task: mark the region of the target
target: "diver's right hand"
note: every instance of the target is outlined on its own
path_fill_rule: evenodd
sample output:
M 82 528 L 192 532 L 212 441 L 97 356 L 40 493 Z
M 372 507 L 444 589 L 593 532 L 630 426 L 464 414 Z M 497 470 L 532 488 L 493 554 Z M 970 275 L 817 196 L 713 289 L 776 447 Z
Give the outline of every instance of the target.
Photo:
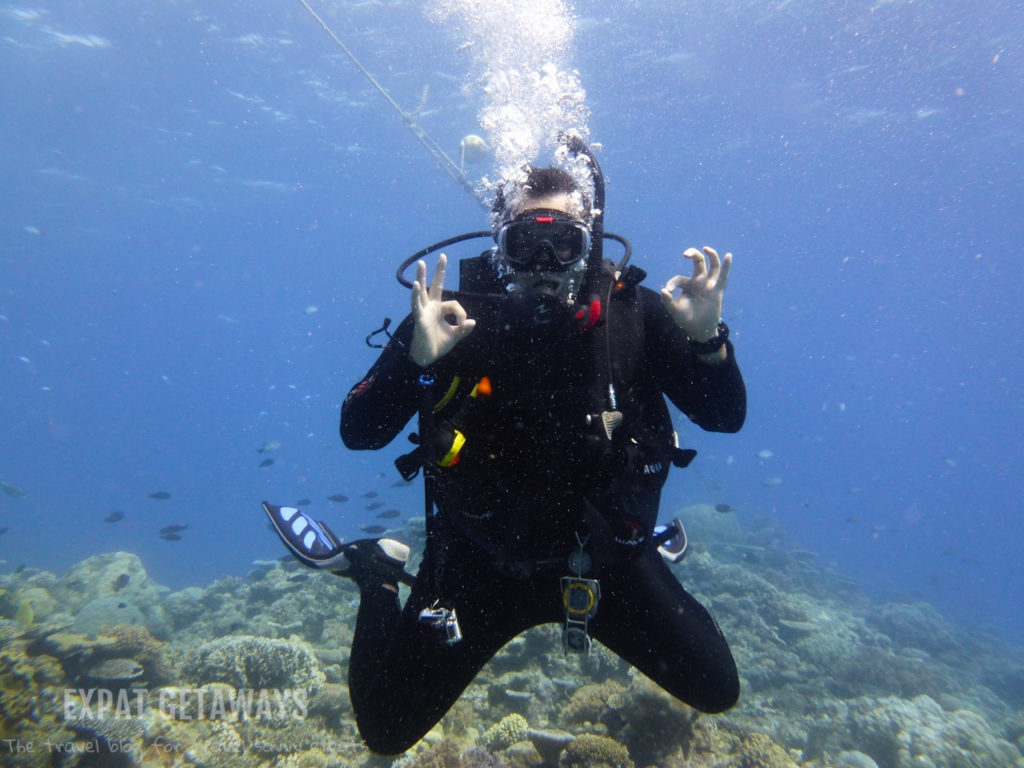
M 412 313 L 415 323 L 410 352 L 411 359 L 422 367 L 427 367 L 452 350 L 456 344 L 471 333 L 477 321 L 468 318 L 465 309 L 456 300 L 442 301 L 442 295 L 447 263 L 446 255 L 442 253 L 428 289 L 426 285 L 427 267 L 423 260 L 418 261 L 416 267 L 417 276 L 413 286 L 411 297 Z

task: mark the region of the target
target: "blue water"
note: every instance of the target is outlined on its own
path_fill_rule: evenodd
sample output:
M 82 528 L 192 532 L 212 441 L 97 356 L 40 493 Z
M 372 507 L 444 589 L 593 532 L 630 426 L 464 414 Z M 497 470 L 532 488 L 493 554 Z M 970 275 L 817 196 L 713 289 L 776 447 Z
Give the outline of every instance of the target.
M 360 494 L 419 513 L 419 486 L 396 488 L 392 462 L 406 444 L 367 454 L 347 452 L 336 436 L 339 401 L 376 357 L 362 340 L 387 315 L 400 319 L 409 301 L 392 276 L 400 259 L 435 240 L 485 225 L 480 205 L 442 173 L 401 121 L 296 1 L 232 3 L 46 2 L 0 6 L 0 477 L 26 494 L 0 496 L 0 559 L 60 571 L 89 555 L 121 548 L 140 553 L 152 577 L 174 588 L 246 571 L 251 560 L 284 554 L 262 520 L 258 501 L 312 499 L 311 509 L 347 538 L 375 519 Z M 579 2 L 574 65 L 587 92 L 591 133 L 608 179 L 607 228 L 631 238 L 635 259 L 656 286 L 680 269 L 683 248 L 707 243 L 736 254 L 725 309 L 750 394 L 749 420 L 739 435 L 708 435 L 684 426 L 683 442 L 701 452 L 695 464 L 669 479 L 664 515 L 695 502 L 730 503 L 745 526 L 766 518 L 780 523 L 789 546 L 813 550 L 879 595 L 930 601 L 951 618 L 1024 639 L 1021 401 L 1024 161 L 1024 7 L 1020 3 L 890 2 Z M 455 157 L 462 136 L 479 131 L 460 40 L 409 3 L 318 4 L 341 37 L 407 111 L 430 89 L 419 123 Z M 161 541 L 156 531 L 171 522 L 189 525 L 181 541 Z

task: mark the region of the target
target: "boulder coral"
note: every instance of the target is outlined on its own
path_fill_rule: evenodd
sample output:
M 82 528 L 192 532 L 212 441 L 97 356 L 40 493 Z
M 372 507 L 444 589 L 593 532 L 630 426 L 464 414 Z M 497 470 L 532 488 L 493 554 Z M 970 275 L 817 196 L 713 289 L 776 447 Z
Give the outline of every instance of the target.
M 698 713 L 666 692 L 646 677 L 638 673 L 633 675 L 627 689 L 621 694 L 611 698 L 612 706 L 602 714 L 601 719 L 608 727 L 611 734 L 628 748 L 630 753 L 640 765 L 649 765 L 680 751 L 686 752 L 694 737 L 693 724 Z
M 582 734 L 566 746 L 559 758 L 559 768 L 634 768 L 634 764 L 626 747 L 610 737 L 594 734 Z
M 563 719 L 568 723 L 575 723 L 598 722 L 603 714 L 610 708 L 621 702 L 621 697 L 626 688 L 620 683 L 615 681 L 607 681 L 599 684 L 585 684 L 573 693 L 563 711 Z
M 302 689 L 308 694 L 314 693 L 324 684 L 326 677 L 316 657 L 305 644 L 293 641 L 246 635 L 223 637 L 200 645 L 187 654 L 181 667 L 185 678 L 199 683 L 222 682 L 241 688 L 258 689 Z
M 773 741 L 768 735 L 760 733 L 752 733 L 745 737 L 740 744 L 734 762 L 737 768 L 797 768 L 797 765 L 784 748 Z
M 161 685 L 171 682 L 176 676 L 173 665 L 166 651 L 166 644 L 153 636 L 144 626 L 132 625 L 116 625 L 104 628 L 103 634 L 112 640 L 111 648 L 113 655 L 131 657 L 139 661 L 145 668 L 146 680 L 150 685 Z
M 524 717 L 516 712 L 506 716 L 487 730 L 481 739 L 482 746 L 491 751 L 501 751 L 518 742 L 526 740 L 530 723 Z

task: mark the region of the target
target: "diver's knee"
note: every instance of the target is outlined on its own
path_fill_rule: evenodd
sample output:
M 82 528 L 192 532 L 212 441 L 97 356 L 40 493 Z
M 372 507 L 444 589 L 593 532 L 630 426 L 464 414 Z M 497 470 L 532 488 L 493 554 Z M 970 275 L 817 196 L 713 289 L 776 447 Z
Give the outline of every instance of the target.
M 403 714 L 387 713 L 380 709 L 370 714 L 357 708 L 355 712 L 357 729 L 366 746 L 376 754 L 388 756 L 401 754 L 406 751 L 422 738 L 424 732 L 420 724 L 412 724 Z
M 720 681 L 717 685 L 707 687 L 699 698 L 701 700 L 690 705 L 706 714 L 719 714 L 735 706 L 739 699 L 740 693 L 740 682 L 737 674 L 733 673 Z
M 378 755 L 393 756 L 405 752 L 417 742 L 419 738 L 409 738 L 405 734 L 397 733 L 387 727 L 381 728 L 367 728 L 360 725 L 359 733 L 369 750 Z

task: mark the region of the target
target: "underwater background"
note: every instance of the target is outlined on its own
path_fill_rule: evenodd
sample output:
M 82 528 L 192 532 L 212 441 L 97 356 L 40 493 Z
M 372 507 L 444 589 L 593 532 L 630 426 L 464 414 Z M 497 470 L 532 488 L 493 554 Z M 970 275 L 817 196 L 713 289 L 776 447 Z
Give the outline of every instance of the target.
M 563 659 L 556 630 L 531 632 L 492 664 L 419 758 L 424 765 L 577 764 L 610 764 L 720 765 L 1018 765 L 1024 726 L 1024 495 L 1020 475 L 1024 201 L 1024 3 L 879 1 L 482 3 L 439 1 L 324 3 L 313 6 L 397 104 L 477 185 L 501 175 L 504 147 L 541 114 L 593 141 L 608 183 L 605 227 L 628 238 L 651 287 L 682 270 L 684 248 L 708 244 L 735 256 L 724 312 L 748 388 L 749 418 L 739 435 L 708 435 L 678 419 L 681 443 L 699 452 L 691 467 L 673 472 L 663 495 L 662 521 L 681 514 L 694 550 L 675 570 L 719 620 L 736 649 L 745 691 L 741 706 L 721 718 L 697 718 L 659 698 L 612 658 Z M 409 448 L 403 437 L 381 452 L 350 453 L 336 436 L 340 400 L 377 357 L 364 337 L 407 312 L 408 294 L 393 278 L 399 262 L 427 244 L 487 226 L 485 208 L 442 170 L 391 106 L 299 2 L 111 2 L 0 4 L 0 683 L 4 688 L 0 764 L 87 764 L 90 756 L 3 751 L 17 729 L 72 737 L 186 744 L 303 744 L 223 722 L 136 716 L 122 732 L 68 730 L 63 690 L 93 684 L 296 686 L 319 698 L 308 722 L 346 745 L 313 757 L 310 750 L 137 752 L 122 759 L 147 764 L 372 764 L 353 733 L 343 681 L 355 589 L 272 561 L 284 554 L 258 502 L 299 503 L 346 539 L 383 527 L 415 544 L 423 512 L 421 485 L 400 483 L 391 461 Z M 241 679 L 212 660 L 234 636 L 281 674 Z M 462 140 L 479 133 L 495 151 L 483 158 L 463 157 Z M 613 740 L 574 757 L 563 734 Z M 501 76 L 509 61 L 542 76 L 525 84 Z M 484 736 L 501 722 L 525 738 Z M 480 241 L 448 256 L 476 255 Z M 538 758 L 511 750 L 529 741 Z M 560 113 L 541 111 L 552 92 Z M 533 161 L 551 159 L 542 140 Z

